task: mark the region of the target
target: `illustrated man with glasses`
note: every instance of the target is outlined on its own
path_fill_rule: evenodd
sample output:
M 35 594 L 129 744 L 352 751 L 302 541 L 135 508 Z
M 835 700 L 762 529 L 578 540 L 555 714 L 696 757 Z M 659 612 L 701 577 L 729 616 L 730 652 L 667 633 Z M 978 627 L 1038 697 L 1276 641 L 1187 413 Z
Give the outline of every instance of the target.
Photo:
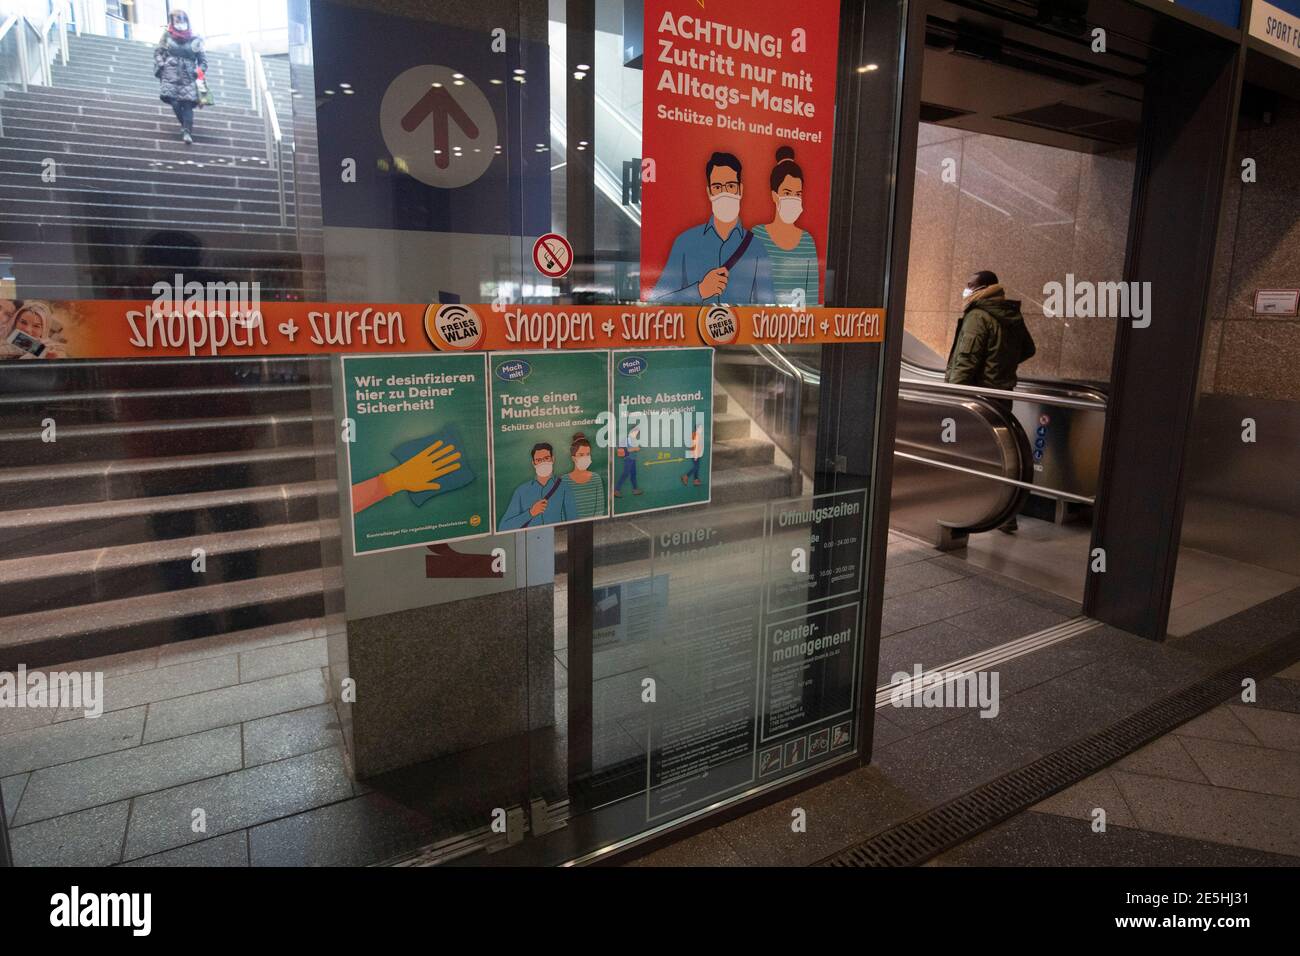
M 686 230 L 676 237 L 660 278 L 650 296 L 650 301 L 671 304 L 771 304 L 776 302 L 769 260 L 760 243 L 740 222 L 740 209 L 743 192 L 740 160 L 730 153 L 714 152 L 705 165 L 707 192 L 713 213 L 706 223 Z
M 546 442 L 539 442 L 532 447 L 530 456 L 535 477 L 525 481 L 516 488 L 506 512 L 498 524 L 498 531 L 514 530 L 572 521 L 578 516 L 575 494 L 572 485 L 553 474 L 554 458 L 553 446 Z

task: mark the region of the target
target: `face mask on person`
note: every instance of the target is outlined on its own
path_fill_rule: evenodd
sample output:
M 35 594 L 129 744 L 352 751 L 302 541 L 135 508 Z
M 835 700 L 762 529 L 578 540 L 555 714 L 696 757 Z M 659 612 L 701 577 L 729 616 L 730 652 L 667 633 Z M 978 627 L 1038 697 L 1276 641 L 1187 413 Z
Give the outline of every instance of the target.
M 584 455 L 574 458 L 574 463 L 578 470 L 588 471 L 592 461 L 592 457 L 589 455 Z
M 711 198 L 714 220 L 721 222 L 734 222 L 738 217 L 741 201 L 740 196 L 725 193 Z
M 535 465 L 535 470 L 538 478 L 545 480 L 551 476 L 553 469 L 553 462 L 542 462 Z
M 189 22 L 187 18 L 183 17 L 177 17 L 173 19 L 173 26 L 179 31 L 184 31 L 189 29 Z
M 790 224 L 799 218 L 803 210 L 802 199 L 798 197 L 787 196 L 779 199 L 777 203 L 777 215 L 785 224 Z
M 967 298 L 973 294 L 973 290 L 968 287 L 963 289 L 961 294 L 963 299 Z

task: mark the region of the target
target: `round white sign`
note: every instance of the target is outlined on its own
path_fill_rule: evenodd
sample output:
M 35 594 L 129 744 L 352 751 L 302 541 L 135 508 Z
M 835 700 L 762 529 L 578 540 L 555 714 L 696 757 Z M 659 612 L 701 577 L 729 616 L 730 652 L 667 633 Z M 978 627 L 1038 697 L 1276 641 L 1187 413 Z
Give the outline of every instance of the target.
M 427 184 L 442 188 L 455 188 L 474 182 L 484 173 L 496 155 L 498 132 L 495 114 L 483 92 L 471 81 L 450 68 L 438 65 L 425 65 L 408 69 L 397 76 L 388 87 L 381 104 L 380 125 L 385 144 L 392 155 L 396 168 Z

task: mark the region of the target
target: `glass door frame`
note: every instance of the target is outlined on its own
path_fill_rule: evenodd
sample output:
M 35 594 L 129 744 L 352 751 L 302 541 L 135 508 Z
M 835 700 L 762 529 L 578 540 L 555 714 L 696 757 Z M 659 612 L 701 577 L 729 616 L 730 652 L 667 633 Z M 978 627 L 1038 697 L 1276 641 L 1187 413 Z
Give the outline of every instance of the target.
M 568 527 L 568 725 L 570 816 L 564 829 L 515 847 L 508 862 L 557 862 L 557 856 L 581 864 L 618 862 L 783 799 L 868 764 L 871 759 L 897 392 L 900 364 L 917 129 L 902 118 L 918 115 L 924 34 L 923 4 L 906 0 L 857 4 L 845 0 L 841 6 L 833 175 L 840 201 L 832 203 L 827 260 L 827 305 L 885 307 L 884 343 L 823 346 L 813 495 L 867 489 L 869 506 L 865 539 L 863 597 L 857 624 L 864 646 L 860 661 L 857 752 L 824 764 L 802 776 L 754 786 L 685 815 L 592 850 L 601 840 L 596 825 L 572 799 L 581 789 L 573 785 L 591 772 L 593 724 L 593 526 L 588 522 Z M 596 262 L 594 151 L 575 148 L 581 142 L 595 143 L 594 83 L 569 83 L 566 98 L 566 234 L 574 249 L 575 275 Z M 595 0 L 566 0 L 566 75 L 572 76 L 580 65 L 595 63 Z M 577 286 L 571 279 L 563 291 L 572 302 Z

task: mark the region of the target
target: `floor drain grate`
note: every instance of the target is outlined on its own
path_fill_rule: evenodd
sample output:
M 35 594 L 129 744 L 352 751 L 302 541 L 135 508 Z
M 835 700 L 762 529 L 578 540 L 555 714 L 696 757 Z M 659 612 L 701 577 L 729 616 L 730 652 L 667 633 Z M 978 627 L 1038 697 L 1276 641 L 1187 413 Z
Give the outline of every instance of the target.
M 1224 669 L 1121 720 L 1111 726 L 895 826 L 821 861 L 818 866 L 876 867 L 916 865 L 942 853 L 1125 756 L 1154 739 L 1240 693 L 1243 678 L 1268 676 L 1295 661 L 1300 654 L 1300 632 L 1265 651 Z

